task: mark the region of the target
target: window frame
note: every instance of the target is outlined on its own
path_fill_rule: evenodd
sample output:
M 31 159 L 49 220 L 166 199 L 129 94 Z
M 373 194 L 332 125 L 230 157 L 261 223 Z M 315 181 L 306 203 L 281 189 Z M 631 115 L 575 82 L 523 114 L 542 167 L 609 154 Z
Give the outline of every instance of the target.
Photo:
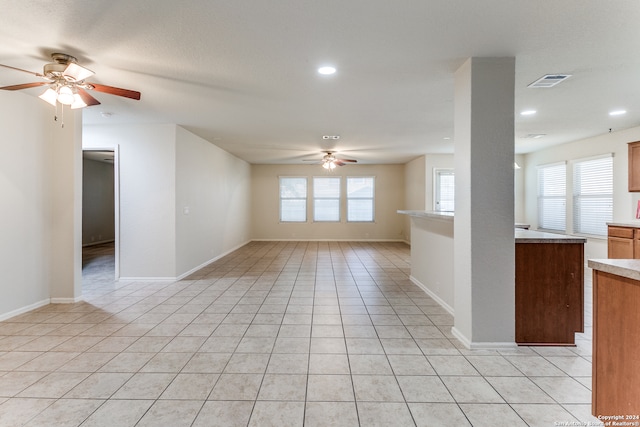
M 563 161 L 549 164 L 537 165 L 537 172 L 536 182 L 537 192 L 537 219 L 538 229 L 548 232 L 557 233 L 567 233 L 567 227 L 567 162 Z M 549 170 L 553 168 L 559 168 L 562 167 L 563 172 L 562 174 L 563 180 L 562 184 L 564 188 L 562 194 L 541 194 L 541 172 L 545 170 Z M 562 202 L 563 209 L 561 214 L 556 215 L 556 220 L 561 220 L 563 227 L 562 229 L 556 228 L 552 228 L 543 226 L 544 218 L 544 209 L 546 200 L 558 200 Z M 552 193 L 560 191 L 558 190 L 550 189 Z
M 342 215 L 341 214 L 341 210 L 342 202 L 341 204 L 342 190 L 342 181 L 341 176 L 313 176 L 312 179 L 313 187 L 312 191 L 313 213 L 313 222 L 326 223 L 332 223 L 341 222 Z M 335 219 L 317 219 L 317 202 L 322 200 L 328 201 L 332 200 L 337 201 L 337 206 L 336 210 L 337 218 Z M 338 192 L 337 196 L 329 197 L 316 197 L 316 191 L 317 187 L 316 184 L 316 180 L 337 180 L 338 182 L 337 188 Z
M 304 176 L 279 176 L 278 186 L 279 196 L 279 222 L 282 223 L 295 224 L 308 223 L 308 187 L 309 183 L 308 181 L 308 177 Z M 287 200 L 303 200 L 304 212 L 304 220 L 283 220 L 283 214 L 284 211 L 283 206 L 283 201 Z M 283 180 L 287 179 L 297 179 L 304 180 L 305 184 L 305 193 L 304 197 L 283 197 L 282 191 L 283 185 L 282 187 Z
M 346 189 L 345 193 L 347 214 L 346 212 L 347 223 L 375 223 L 375 217 L 376 183 L 376 177 L 372 175 L 365 175 L 361 176 L 346 176 Z M 371 219 L 362 220 L 358 220 L 350 219 L 350 214 L 352 211 L 350 208 L 351 204 L 349 203 L 352 201 L 362 201 L 365 200 L 371 200 Z M 357 179 L 371 179 L 371 196 L 363 197 L 355 197 L 349 195 L 349 184 L 350 180 L 354 180 Z
M 598 238 L 607 238 L 607 223 L 613 221 L 613 210 L 614 188 L 613 182 L 614 162 L 614 153 L 606 153 L 606 154 L 577 159 L 571 161 L 572 167 L 572 234 Z M 581 193 L 583 186 L 583 179 L 578 176 L 579 170 L 583 164 L 593 162 L 602 161 L 605 160 L 610 163 L 605 166 L 610 167 L 609 175 L 603 180 L 602 175 L 598 174 L 595 181 L 609 186 L 608 191 L 604 193 L 599 193 L 585 194 Z M 593 212 L 598 219 L 602 221 L 600 232 L 590 232 L 594 229 L 589 229 L 589 225 L 582 227 L 580 219 L 583 211 L 585 207 L 582 202 L 591 199 L 605 199 L 605 204 L 608 205 L 608 215 L 600 219 L 600 215 L 603 211 L 602 206 L 598 206 L 598 209 L 591 209 L 587 206 L 587 212 Z
M 434 185 L 433 194 L 433 207 L 434 211 L 441 212 L 455 212 L 455 173 L 453 168 L 433 168 L 433 187 Z M 451 200 L 452 208 L 450 209 L 441 209 L 442 201 L 441 196 L 442 192 L 441 177 L 444 176 L 453 176 L 454 178 L 453 193 L 454 197 L 452 201 Z

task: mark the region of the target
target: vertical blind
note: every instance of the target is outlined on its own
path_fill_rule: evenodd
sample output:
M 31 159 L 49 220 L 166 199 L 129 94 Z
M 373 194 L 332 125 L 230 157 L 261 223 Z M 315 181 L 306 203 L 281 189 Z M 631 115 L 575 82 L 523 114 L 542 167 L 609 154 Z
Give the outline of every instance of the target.
M 374 177 L 347 177 L 347 221 L 352 222 L 374 222 Z
M 546 230 L 559 231 L 566 231 L 566 163 L 564 163 L 548 165 L 538 167 L 537 175 L 538 187 L 538 228 Z
M 280 177 L 280 221 L 285 222 L 306 222 L 307 188 L 307 179 L 303 177 Z
M 610 154 L 600 158 L 576 161 L 573 166 L 573 233 L 607 236 L 607 222 L 611 222 L 613 217 L 613 158 Z
M 340 177 L 314 177 L 313 181 L 314 207 L 314 221 L 340 221 Z

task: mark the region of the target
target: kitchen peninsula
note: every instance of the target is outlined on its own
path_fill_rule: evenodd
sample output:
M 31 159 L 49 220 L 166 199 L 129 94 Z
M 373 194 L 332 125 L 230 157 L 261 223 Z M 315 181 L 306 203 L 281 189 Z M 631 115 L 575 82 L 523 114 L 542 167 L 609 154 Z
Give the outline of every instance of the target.
M 575 345 L 575 332 L 584 332 L 584 288 L 583 284 L 584 264 L 584 244 L 587 239 L 527 230 L 514 227 L 515 259 L 515 342 L 520 345 Z M 454 212 L 399 210 L 399 214 L 411 216 L 411 280 L 439 303 L 450 313 L 455 316 L 453 258 L 454 232 Z
M 592 413 L 596 416 L 603 415 L 640 416 L 640 259 L 600 259 L 590 260 L 587 265 L 593 269 L 593 341 L 592 384 Z M 637 422 L 639 418 L 624 418 L 633 422 Z

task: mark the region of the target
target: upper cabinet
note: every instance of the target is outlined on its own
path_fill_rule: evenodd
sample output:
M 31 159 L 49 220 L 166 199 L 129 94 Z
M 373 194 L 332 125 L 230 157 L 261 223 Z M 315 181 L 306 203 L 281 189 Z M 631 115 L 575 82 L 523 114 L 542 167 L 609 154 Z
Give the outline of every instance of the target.
M 628 186 L 628 192 L 640 192 L 640 141 L 628 143 L 628 175 L 629 179 Z

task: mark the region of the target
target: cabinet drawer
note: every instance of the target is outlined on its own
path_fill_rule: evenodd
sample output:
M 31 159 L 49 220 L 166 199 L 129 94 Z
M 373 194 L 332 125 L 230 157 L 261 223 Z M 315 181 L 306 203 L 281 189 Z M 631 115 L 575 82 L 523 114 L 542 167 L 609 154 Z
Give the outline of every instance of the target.
M 634 229 L 634 237 L 636 240 L 640 240 L 640 229 Z
M 609 237 L 613 237 L 626 238 L 633 239 L 634 237 L 634 230 L 633 228 L 613 226 L 609 226 L 608 229 L 608 233 Z

